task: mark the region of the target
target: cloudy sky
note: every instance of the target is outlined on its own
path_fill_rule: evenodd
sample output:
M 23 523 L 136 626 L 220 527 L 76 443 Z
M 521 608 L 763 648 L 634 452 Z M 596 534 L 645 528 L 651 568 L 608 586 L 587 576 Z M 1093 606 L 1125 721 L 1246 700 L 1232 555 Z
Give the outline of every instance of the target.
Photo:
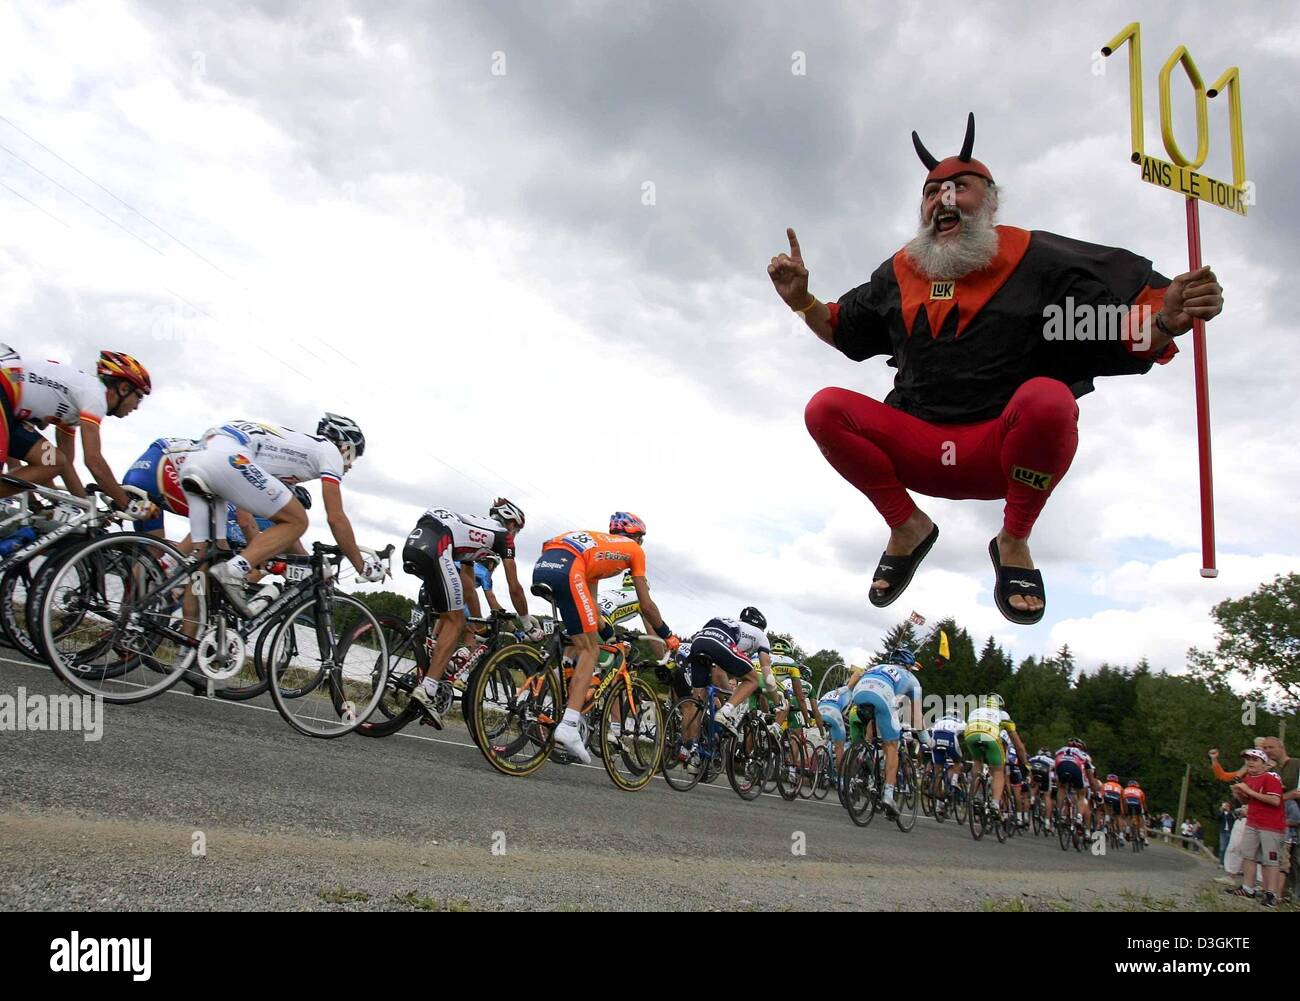
M 1182 202 L 1142 182 L 1128 161 L 1128 78 L 1122 56 L 1100 65 L 1096 51 L 1136 15 L 1133 5 L 883 4 L 512 2 L 116 3 L 0 4 L 0 338 L 24 353 L 90 366 L 100 346 L 136 353 L 158 387 L 137 415 L 106 427 L 108 457 L 120 472 L 158 435 L 191 435 L 222 419 L 256 416 L 309 430 L 326 408 L 357 418 L 371 443 L 344 490 L 363 542 L 398 542 L 426 505 L 480 512 L 501 492 L 529 513 L 520 556 L 526 575 L 544 538 L 630 508 L 647 520 L 650 581 L 670 623 L 681 633 L 752 602 L 802 643 L 858 656 L 912 608 L 931 618 L 952 614 L 981 640 L 991 633 L 1020 656 L 1070 643 L 1086 666 L 1150 660 L 1177 671 L 1189 645 L 1211 642 L 1210 606 L 1297 566 L 1297 318 L 1281 273 L 1294 261 L 1300 213 L 1284 164 L 1297 162 L 1299 27 L 1285 9 L 1224 15 L 1218 3 L 1142 4 L 1148 151 L 1160 155 L 1155 74 L 1174 45 L 1186 42 L 1208 84 L 1229 64 L 1241 66 L 1247 164 L 1259 201 L 1248 219 L 1202 209 L 1204 255 L 1225 285 L 1226 312 L 1209 327 L 1220 578 L 1201 580 L 1191 351 L 1147 376 L 1105 380 L 1081 402 L 1081 450 L 1031 540 L 1050 595 L 1046 621 L 1030 630 L 1009 625 L 993 607 L 986 544 L 999 526 L 1001 503 L 922 501 L 944 533 L 906 597 L 884 612 L 868 606 L 866 586 L 887 533 L 875 510 L 825 463 L 802 425 L 805 401 L 826 384 L 884 397 L 892 378 L 881 358 L 854 365 L 801 328 L 773 294 L 765 269 L 792 224 L 800 234 L 815 293 L 829 300 L 862 281 L 913 232 L 923 171 L 909 145 L 913 127 L 939 156 L 957 151 L 967 110 L 977 113 L 976 151 L 1003 185 L 1001 222 L 1137 250 L 1169 276 L 1187 269 Z M 1209 175 L 1230 179 L 1226 105 L 1211 101 Z M 1176 78 L 1173 101 L 1180 145 L 1194 149 L 1190 89 Z

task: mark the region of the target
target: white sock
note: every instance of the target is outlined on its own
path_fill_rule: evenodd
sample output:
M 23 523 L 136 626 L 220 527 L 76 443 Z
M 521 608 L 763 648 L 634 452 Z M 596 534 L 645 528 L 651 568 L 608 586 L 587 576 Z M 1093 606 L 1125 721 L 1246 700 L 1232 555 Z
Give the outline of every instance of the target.
M 439 682 L 430 676 L 426 676 L 423 682 L 424 690 L 430 695 L 436 695 L 438 692 Z
M 562 725 L 568 725 L 576 727 L 580 719 L 580 715 L 577 710 L 570 708 L 566 708 L 562 721 Z
M 236 555 L 229 560 L 227 564 L 227 572 L 231 577 L 242 578 L 251 572 L 251 566 L 247 560 L 241 555 Z

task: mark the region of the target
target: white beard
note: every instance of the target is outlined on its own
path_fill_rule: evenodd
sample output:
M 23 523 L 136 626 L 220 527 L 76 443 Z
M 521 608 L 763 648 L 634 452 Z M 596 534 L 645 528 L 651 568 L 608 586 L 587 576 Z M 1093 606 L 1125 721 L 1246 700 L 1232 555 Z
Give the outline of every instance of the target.
M 928 278 L 954 280 L 987 267 L 996 255 L 999 243 L 999 237 L 994 224 L 997 208 L 997 198 L 986 197 L 978 210 L 970 215 L 953 206 L 961 221 L 961 230 L 955 239 L 946 239 L 940 243 L 934 223 L 937 211 L 928 225 L 922 222 L 915 237 L 904 248 L 908 256 L 919 270 Z

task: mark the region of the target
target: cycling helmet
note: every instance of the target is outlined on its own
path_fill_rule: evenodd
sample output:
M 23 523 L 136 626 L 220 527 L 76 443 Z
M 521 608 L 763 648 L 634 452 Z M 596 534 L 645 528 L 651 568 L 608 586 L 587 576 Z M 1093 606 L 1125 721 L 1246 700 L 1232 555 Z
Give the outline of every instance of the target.
M 305 510 L 310 510 L 312 505 L 312 498 L 309 492 L 305 488 L 300 485 L 295 485 L 290 489 L 294 496 Z
M 148 395 L 152 389 L 151 379 L 147 370 L 132 356 L 119 352 L 105 350 L 100 352 L 96 368 L 97 374 L 101 379 L 120 379 L 131 383 L 141 395 Z
M 740 611 L 739 618 L 741 622 L 751 625 L 760 630 L 766 630 L 767 626 L 767 621 L 763 614 L 756 608 L 751 606 L 747 606 Z
M 365 452 L 365 437 L 358 425 L 351 419 L 333 413 L 326 413 L 319 422 L 317 428 L 317 435 L 328 439 L 338 447 L 346 462 L 352 463 Z
M 1139 785 L 1138 780 L 1132 779 L 1125 784 L 1129 787 L 1138 787 Z
M 1109 782 L 1118 782 L 1118 776 L 1115 774 L 1108 774 L 1106 781 Z
M 915 656 L 909 649 L 900 647 L 895 649 L 890 652 L 887 658 L 888 663 L 911 667 L 916 665 L 917 661 Z
M 1067 742 L 1067 746 L 1086 751 L 1087 747 L 1085 742 L 1078 738 L 1072 738 Z
M 500 558 L 494 553 L 483 553 L 476 557 L 475 561 L 485 567 L 489 572 L 494 571 L 500 562 Z
M 790 644 L 786 641 L 782 639 L 772 640 L 770 653 L 774 656 L 778 656 L 793 657 L 793 650 Z
M 622 590 L 633 590 L 635 587 L 633 576 L 630 570 L 624 573 L 620 586 Z
M 1002 709 L 1005 705 L 1004 701 L 1000 695 L 995 692 L 985 697 L 984 702 L 985 708 Z
M 1035 756 L 1051 756 L 1049 750 L 1044 747 L 1040 747 L 1037 751 Z
M 646 533 L 646 525 L 639 517 L 628 512 L 617 512 L 610 517 L 609 528 L 609 534 L 622 535 L 632 537 L 643 537 Z
M 525 517 L 523 512 L 517 505 L 505 498 L 497 498 L 489 510 L 489 515 L 501 522 L 513 522 L 518 525 L 518 529 L 522 530 L 525 523 Z

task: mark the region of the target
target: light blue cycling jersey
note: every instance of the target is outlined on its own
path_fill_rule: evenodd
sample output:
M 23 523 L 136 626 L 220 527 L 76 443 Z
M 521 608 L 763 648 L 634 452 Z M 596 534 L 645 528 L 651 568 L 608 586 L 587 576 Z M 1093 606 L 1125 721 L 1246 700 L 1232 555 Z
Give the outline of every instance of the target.
M 922 689 L 916 676 L 906 668 L 896 664 L 883 664 L 875 667 L 862 676 L 858 683 L 858 687 L 875 687 L 884 684 L 892 690 L 896 698 L 906 697 L 916 702 L 922 695 Z
M 474 573 L 476 586 L 487 592 L 492 592 L 492 573 L 484 566 L 480 563 L 475 562 L 474 565 Z

